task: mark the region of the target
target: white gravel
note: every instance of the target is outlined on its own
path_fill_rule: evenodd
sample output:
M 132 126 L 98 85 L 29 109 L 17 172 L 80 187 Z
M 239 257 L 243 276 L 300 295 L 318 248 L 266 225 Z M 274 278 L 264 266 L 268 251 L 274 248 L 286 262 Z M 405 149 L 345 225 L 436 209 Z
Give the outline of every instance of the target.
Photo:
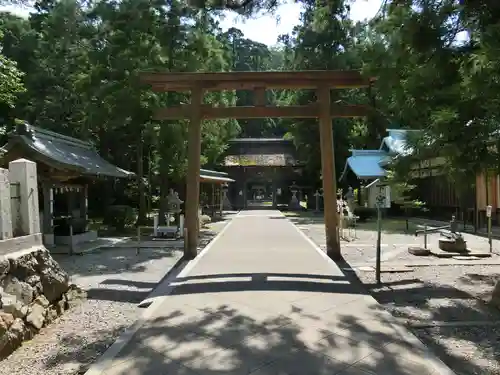
M 454 327 L 443 327 L 428 329 L 415 330 L 414 332 L 423 342 L 440 355 L 440 357 L 452 367 L 457 375 L 496 375 L 500 374 L 498 355 L 500 348 L 499 338 L 500 336 L 500 327 L 486 327 L 462 327 L 458 328 Z
M 0 375 L 69 375 L 84 374 L 92 362 L 106 350 L 126 328 L 130 326 L 145 311 L 137 306 L 182 256 L 182 249 L 142 249 L 138 256 L 135 248 L 122 249 L 116 248 L 79 256 L 55 256 L 58 261 L 71 277 L 71 281 L 88 291 L 89 298 L 70 310 L 49 326 L 45 328 L 32 340 L 26 343 L 0 364 Z M 215 236 L 216 232 L 206 232 L 199 248 L 204 247 Z M 219 224 L 216 230 L 220 230 L 223 225 Z
M 393 315 L 414 322 L 427 323 L 452 322 L 474 322 L 466 325 L 413 329 L 414 333 L 424 342 L 447 364 L 459 375 L 500 375 L 500 310 L 487 304 L 495 283 L 500 277 L 499 256 L 493 256 L 491 265 L 475 264 L 472 260 L 469 265 L 429 266 L 412 268 L 414 272 L 382 273 L 383 287 L 376 286 L 374 271 L 368 272 L 355 268 L 356 275 L 378 301 L 388 309 Z M 351 243 L 343 242 L 343 256 L 349 264 L 374 263 L 376 233 L 372 231 L 358 231 L 358 238 Z M 415 257 L 408 254 L 406 250 L 408 245 L 423 241 L 412 236 L 400 233 L 384 233 L 383 242 L 387 245 L 382 250 L 391 255 L 385 264 L 409 264 Z M 321 247 L 325 242 L 323 223 L 317 221 L 295 220 L 302 231 Z M 468 244 L 478 250 L 487 251 L 487 243 L 484 238 L 467 235 Z M 494 241 L 494 249 L 500 249 L 500 242 Z M 437 237 L 433 236 L 430 240 L 437 242 Z M 433 258 L 424 259 L 431 264 Z M 486 258 L 480 262 L 489 262 Z

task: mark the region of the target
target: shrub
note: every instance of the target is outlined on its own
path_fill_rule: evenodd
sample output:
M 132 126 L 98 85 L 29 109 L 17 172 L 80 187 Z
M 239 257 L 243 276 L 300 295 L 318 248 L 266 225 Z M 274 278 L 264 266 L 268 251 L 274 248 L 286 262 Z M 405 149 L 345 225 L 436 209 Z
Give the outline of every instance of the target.
M 122 205 L 112 205 L 107 208 L 106 212 L 104 217 L 103 224 L 114 228 L 119 231 L 124 229 L 125 227 L 133 225 L 137 219 L 136 210 L 130 206 Z
M 371 218 L 375 217 L 377 213 L 375 208 L 363 207 L 356 207 L 354 210 L 354 215 L 358 217 L 358 222 L 364 222 Z

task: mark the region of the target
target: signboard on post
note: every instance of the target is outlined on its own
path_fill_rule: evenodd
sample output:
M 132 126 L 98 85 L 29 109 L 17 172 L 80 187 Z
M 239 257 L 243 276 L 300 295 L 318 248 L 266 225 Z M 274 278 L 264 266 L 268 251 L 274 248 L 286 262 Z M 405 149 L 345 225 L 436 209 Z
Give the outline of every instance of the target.
M 492 212 L 492 206 L 490 205 L 489 204 L 486 208 L 486 217 L 491 218 Z
M 390 208 L 391 206 L 391 190 L 390 186 L 385 186 L 385 198 L 384 202 L 385 204 L 385 208 Z

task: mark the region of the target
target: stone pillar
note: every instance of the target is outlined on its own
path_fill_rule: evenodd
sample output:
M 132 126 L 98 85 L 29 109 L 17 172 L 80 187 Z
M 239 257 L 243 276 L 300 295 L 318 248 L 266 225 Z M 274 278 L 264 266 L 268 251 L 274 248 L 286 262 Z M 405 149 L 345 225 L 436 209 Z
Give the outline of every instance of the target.
M 50 183 L 45 182 L 42 184 L 44 205 L 43 216 L 43 238 L 45 246 L 50 246 L 54 245 L 53 216 L 54 191 Z
M 21 228 L 24 235 L 40 233 L 39 206 L 38 198 L 37 173 L 36 163 L 25 159 L 19 159 L 9 163 L 9 172 L 11 183 L 19 183 L 20 187 L 20 204 Z
M 9 171 L 6 169 L 0 168 L 0 238 L 1 240 L 12 238 L 13 234 L 12 220 L 11 199 L 11 194 L 9 176 Z

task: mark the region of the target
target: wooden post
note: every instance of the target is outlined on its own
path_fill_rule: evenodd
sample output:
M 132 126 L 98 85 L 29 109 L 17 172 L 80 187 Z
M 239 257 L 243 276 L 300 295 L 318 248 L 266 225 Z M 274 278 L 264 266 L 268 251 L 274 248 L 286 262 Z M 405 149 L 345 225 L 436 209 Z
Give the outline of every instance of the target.
M 85 226 L 84 230 L 87 231 L 88 229 L 88 185 L 86 184 L 85 183 L 79 192 L 80 194 L 80 218 L 85 220 Z
M 214 220 L 215 216 L 215 212 L 216 212 L 215 208 L 216 202 L 215 187 L 215 183 L 212 183 L 211 186 L 211 212 L 212 220 Z
M 43 199 L 44 203 L 43 218 L 43 226 L 44 244 L 47 246 L 54 246 L 54 227 L 53 218 L 54 206 L 53 208 L 54 200 L 54 196 L 53 189 L 52 185 L 48 182 L 42 182 Z
M 334 156 L 334 149 L 332 123 L 330 109 L 330 87 L 321 87 L 317 89 L 317 94 L 320 110 L 319 124 L 320 128 L 320 144 L 321 152 L 323 193 L 324 201 L 324 214 L 327 254 L 333 259 L 341 259 L 339 235 L 337 226 L 338 222 L 336 195 L 336 178 Z
M 186 217 L 185 224 L 187 231 L 186 244 L 183 256 L 187 259 L 192 259 L 196 257 L 197 253 L 199 225 L 198 210 L 199 206 L 200 184 L 200 171 L 201 163 L 200 159 L 201 147 L 201 128 L 202 122 L 201 111 L 201 107 L 203 99 L 203 93 L 201 87 L 193 87 L 191 96 L 190 121 L 188 132 L 188 165 L 186 181 L 186 201 L 185 205 Z
M 221 219 L 222 219 L 223 215 L 223 196 L 224 198 L 223 186 L 221 185 L 219 185 L 219 211 Z M 226 193 L 227 195 L 227 192 Z

